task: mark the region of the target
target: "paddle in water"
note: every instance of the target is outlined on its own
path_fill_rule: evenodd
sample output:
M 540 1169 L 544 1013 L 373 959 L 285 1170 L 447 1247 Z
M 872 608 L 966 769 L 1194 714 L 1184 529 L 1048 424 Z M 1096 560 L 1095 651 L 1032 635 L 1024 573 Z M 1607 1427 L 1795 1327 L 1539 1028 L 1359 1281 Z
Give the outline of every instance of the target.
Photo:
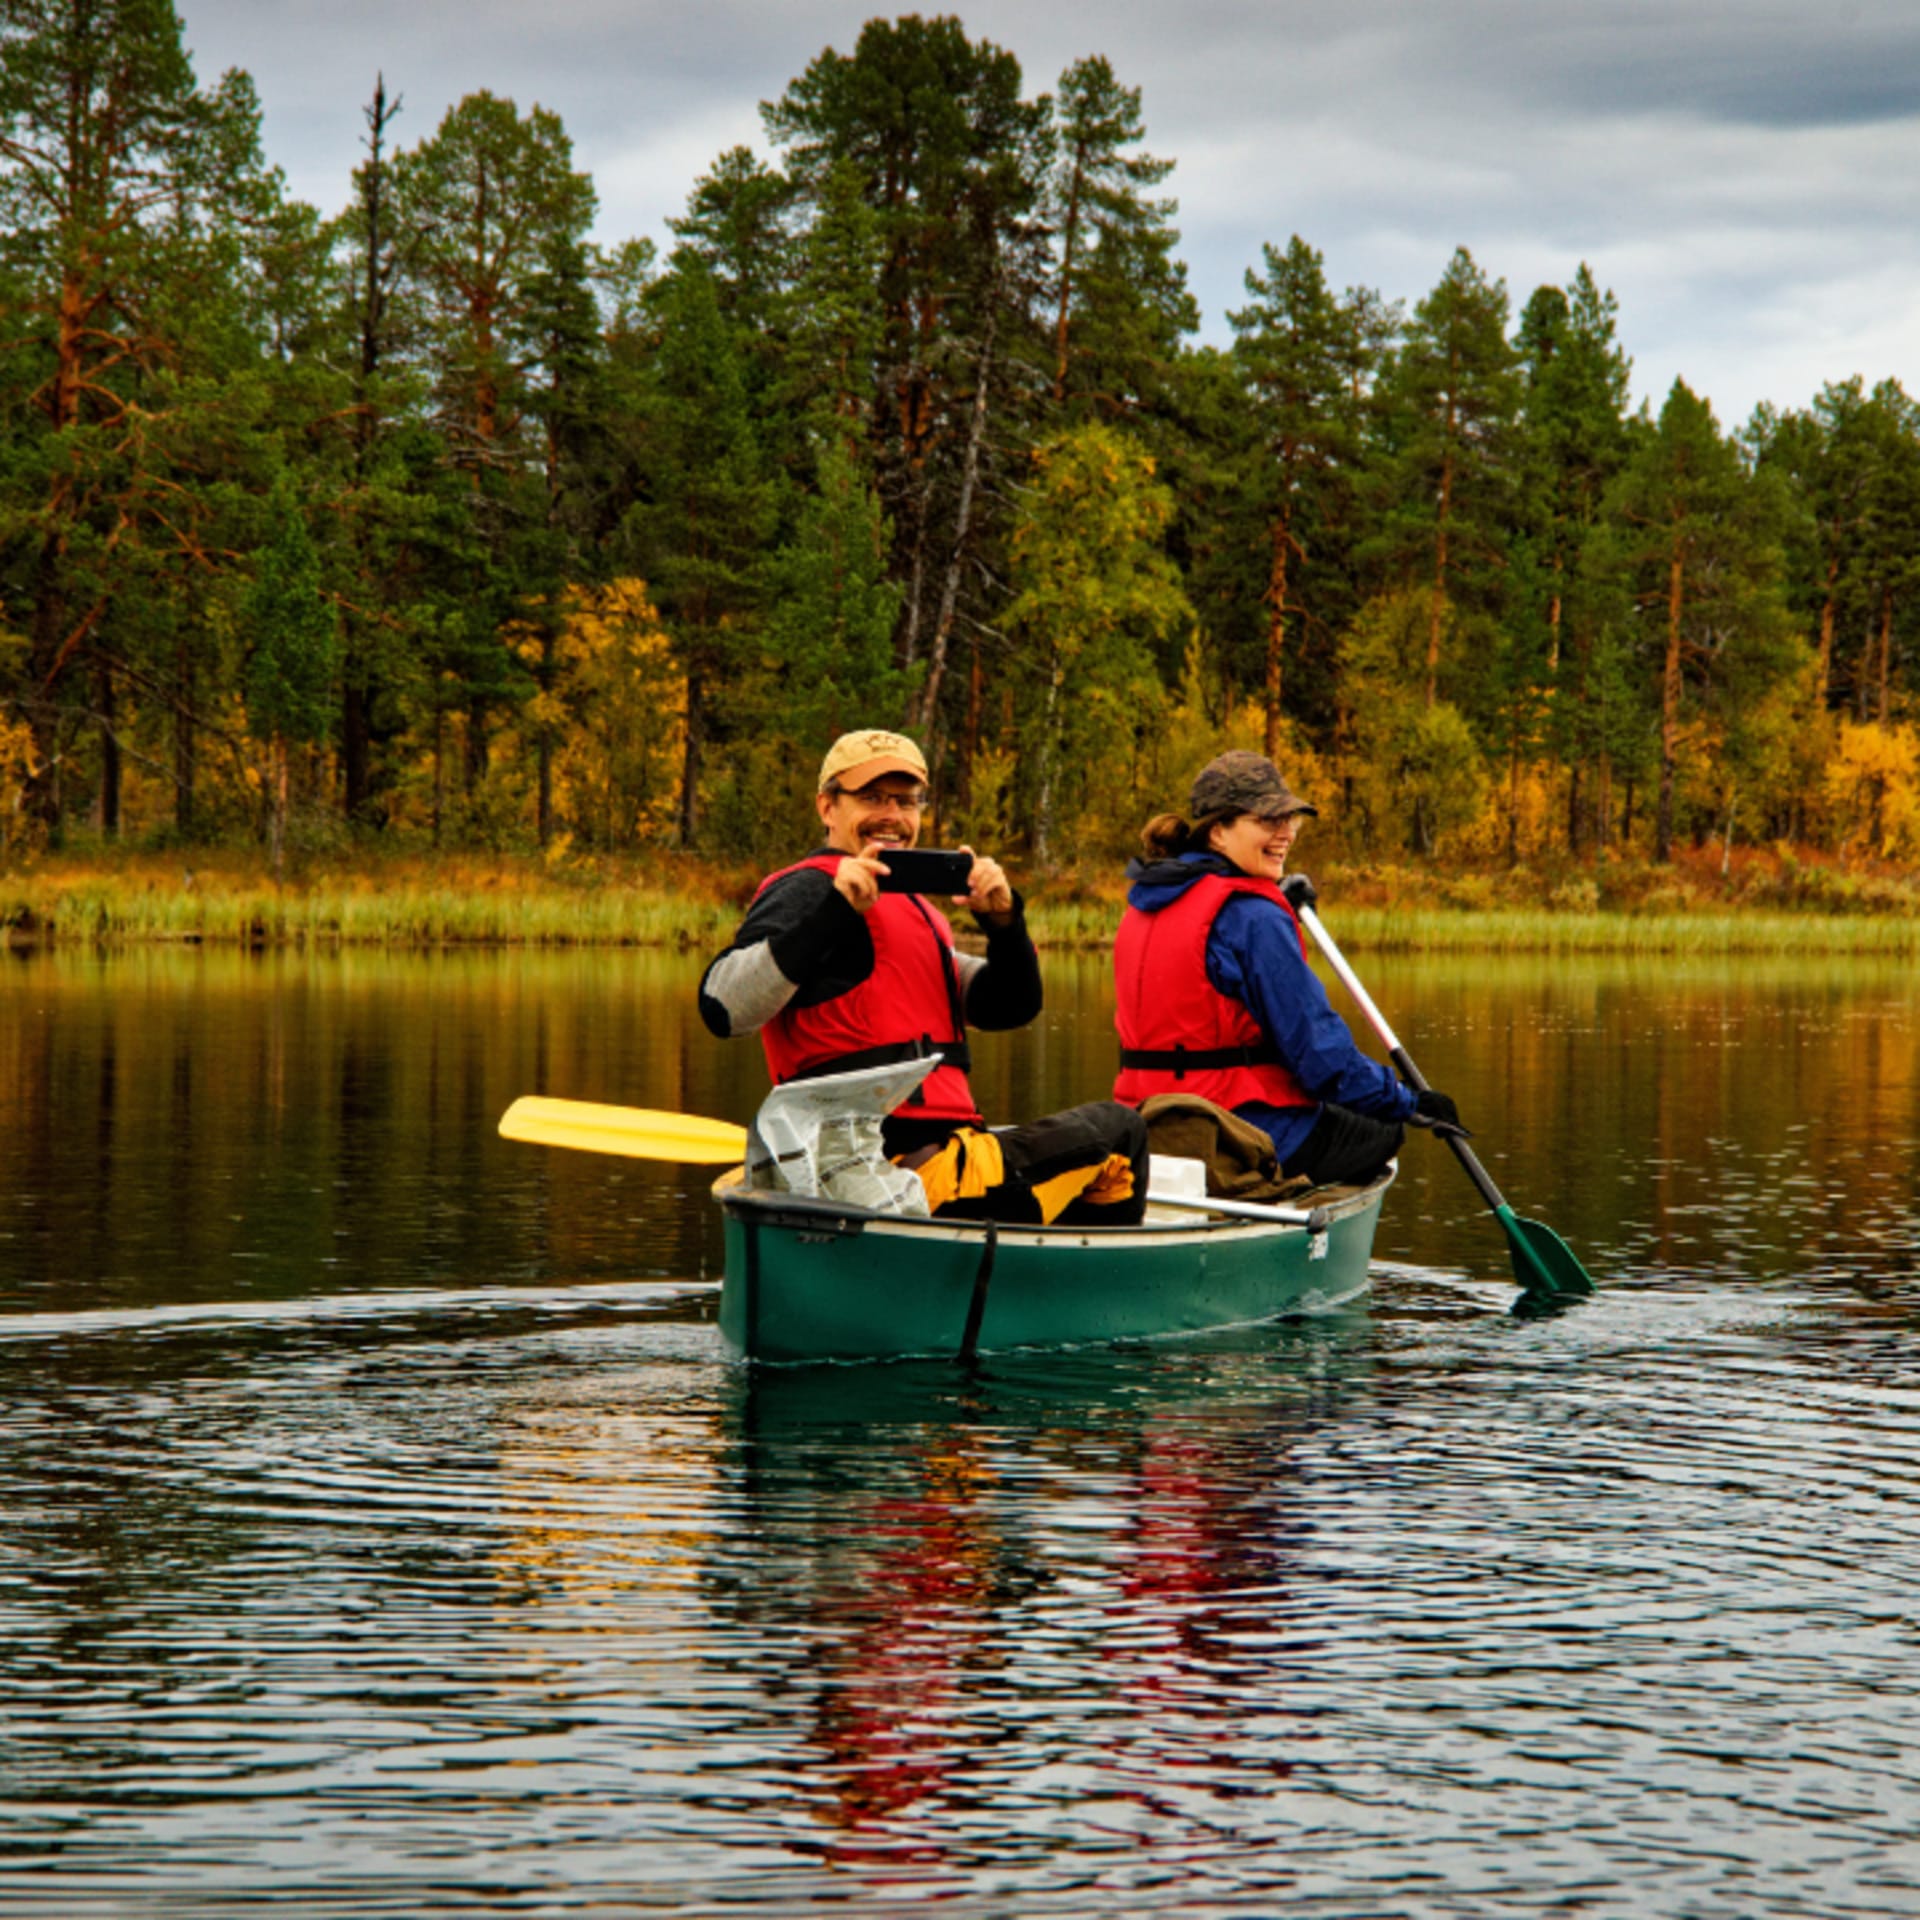
M 1563 1240 L 1546 1225 L 1517 1215 L 1458 1131 L 1438 1128 L 1506 1234 L 1516 1279 L 1522 1290 L 1511 1310 L 1520 1317 L 1532 1317 L 1553 1312 L 1595 1293 L 1595 1283 Z M 1292 875 L 1281 881 L 1281 890 L 1306 929 L 1367 1018 L 1403 1080 L 1417 1092 L 1427 1091 L 1429 1085 L 1314 911 L 1317 897 L 1311 881 L 1305 875 Z

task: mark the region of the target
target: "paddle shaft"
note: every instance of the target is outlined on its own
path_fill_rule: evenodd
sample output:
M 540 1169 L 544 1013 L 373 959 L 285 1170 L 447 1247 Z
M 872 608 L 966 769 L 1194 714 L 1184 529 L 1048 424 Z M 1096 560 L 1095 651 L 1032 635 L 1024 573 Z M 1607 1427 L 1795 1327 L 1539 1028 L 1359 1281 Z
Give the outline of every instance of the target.
M 1328 962 L 1365 1015 L 1403 1080 L 1418 1093 L 1430 1089 L 1427 1081 L 1311 906 L 1295 901 L 1295 911 Z M 1491 1209 L 1505 1217 L 1512 1211 L 1493 1180 L 1461 1136 L 1450 1131 L 1442 1135 Z
M 1224 1198 L 1204 1198 L 1166 1195 L 1149 1190 L 1147 1201 L 1148 1207 L 1161 1207 L 1192 1212 L 1211 1213 L 1252 1220 L 1279 1224 L 1303 1226 L 1314 1232 L 1323 1231 L 1329 1222 L 1325 1209 L 1306 1210 L 1235 1201 Z

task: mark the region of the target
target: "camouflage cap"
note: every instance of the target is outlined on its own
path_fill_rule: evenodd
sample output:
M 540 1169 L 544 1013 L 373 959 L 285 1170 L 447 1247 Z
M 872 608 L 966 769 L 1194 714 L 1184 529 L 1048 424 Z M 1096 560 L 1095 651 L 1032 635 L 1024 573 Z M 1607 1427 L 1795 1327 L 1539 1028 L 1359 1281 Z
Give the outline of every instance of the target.
M 1196 821 L 1224 815 L 1250 815 L 1263 819 L 1277 819 L 1297 814 L 1318 815 L 1318 808 L 1295 794 L 1270 760 L 1248 750 L 1231 750 L 1210 761 L 1193 780 L 1189 808 Z

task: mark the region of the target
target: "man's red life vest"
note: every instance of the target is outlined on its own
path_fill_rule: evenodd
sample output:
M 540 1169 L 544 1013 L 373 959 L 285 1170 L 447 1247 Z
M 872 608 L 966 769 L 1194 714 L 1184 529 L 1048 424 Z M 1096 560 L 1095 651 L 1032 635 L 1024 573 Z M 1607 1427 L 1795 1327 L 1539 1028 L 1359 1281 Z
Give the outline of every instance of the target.
M 874 968 L 865 980 L 826 1001 L 803 1007 L 790 1003 L 759 1030 L 773 1083 L 900 1061 L 937 1051 L 946 1057 L 897 1111 L 914 1118 L 984 1124 L 966 1077 L 970 1059 L 965 1033 L 963 1002 L 949 922 L 912 894 L 882 893 L 864 919 L 874 950 Z M 803 867 L 834 874 L 843 855 L 831 852 L 813 856 L 768 876 L 756 893 Z
M 1123 1063 L 1113 1090 L 1116 1099 L 1136 1106 L 1154 1094 L 1180 1092 L 1199 1095 L 1228 1110 L 1252 1102 L 1283 1109 L 1315 1104 L 1279 1058 L 1254 1015 L 1243 1004 L 1217 991 L 1206 973 L 1206 947 L 1214 919 L 1233 894 L 1250 893 L 1279 905 L 1305 955 L 1305 941 L 1297 920 L 1276 886 L 1262 877 L 1203 875 L 1167 906 L 1150 913 L 1128 907 L 1115 941 L 1116 1019 Z

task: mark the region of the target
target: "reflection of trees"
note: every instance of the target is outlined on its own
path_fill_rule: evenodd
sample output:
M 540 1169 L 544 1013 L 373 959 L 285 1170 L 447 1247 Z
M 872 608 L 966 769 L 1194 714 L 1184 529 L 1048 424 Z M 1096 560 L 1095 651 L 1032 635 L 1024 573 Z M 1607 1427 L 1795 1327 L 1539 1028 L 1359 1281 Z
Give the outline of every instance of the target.
M 712 1266 L 720 1238 L 703 1170 L 535 1151 L 498 1140 L 497 1117 L 514 1096 L 534 1090 L 745 1117 L 765 1082 L 756 1049 L 717 1049 L 696 1018 L 697 957 L 662 954 L 301 954 L 146 950 L 101 958 L 64 949 L 12 962 L 0 1032 L 0 1082 L 15 1091 L 0 1117 L 0 1190 L 25 1197 L 13 1235 L 0 1241 L 0 1301 L 43 1309 L 298 1295 L 348 1286 L 698 1274 Z
M 713 1274 L 720 1240 L 705 1170 L 509 1146 L 494 1129 L 514 1096 L 539 1090 L 744 1119 L 766 1088 L 757 1047 L 716 1045 L 699 1024 L 693 996 L 702 956 L 659 953 L 244 954 L 167 948 L 100 956 L 65 949 L 11 960 L 0 1027 L 0 1190 L 15 1197 L 11 1236 L 0 1238 L 0 1303 L 40 1309 L 301 1295 L 343 1288 Z M 1903 1272 L 1892 1208 L 1920 1182 L 1920 1036 L 1906 964 L 1879 960 L 1417 956 L 1371 955 L 1362 971 L 1430 1076 L 1458 1096 L 1505 1191 L 1562 1232 L 1599 1276 L 1647 1263 L 1766 1275 L 1841 1261 L 1876 1286 Z M 1111 1085 L 1111 968 L 1105 954 L 1049 954 L 1047 1018 L 982 1044 L 976 1081 L 990 1114 L 1012 1116 L 1060 1107 Z M 1382 1225 L 1380 1252 L 1504 1275 L 1506 1249 L 1450 1158 L 1414 1141 Z
M 1453 1093 L 1480 1134 L 1480 1152 L 1515 1205 L 1559 1229 L 1598 1276 L 1643 1266 L 1754 1279 L 1841 1265 L 1880 1284 L 1898 1277 L 1906 1222 L 1890 1210 L 1920 1186 L 1920 1039 L 1907 963 L 1863 957 L 1569 957 L 1394 954 L 1372 958 L 1361 971 L 1430 1079 Z M 1379 1252 L 1504 1274 L 1508 1260 L 1473 1193 L 1447 1158 L 1413 1143 L 1383 1222 Z

